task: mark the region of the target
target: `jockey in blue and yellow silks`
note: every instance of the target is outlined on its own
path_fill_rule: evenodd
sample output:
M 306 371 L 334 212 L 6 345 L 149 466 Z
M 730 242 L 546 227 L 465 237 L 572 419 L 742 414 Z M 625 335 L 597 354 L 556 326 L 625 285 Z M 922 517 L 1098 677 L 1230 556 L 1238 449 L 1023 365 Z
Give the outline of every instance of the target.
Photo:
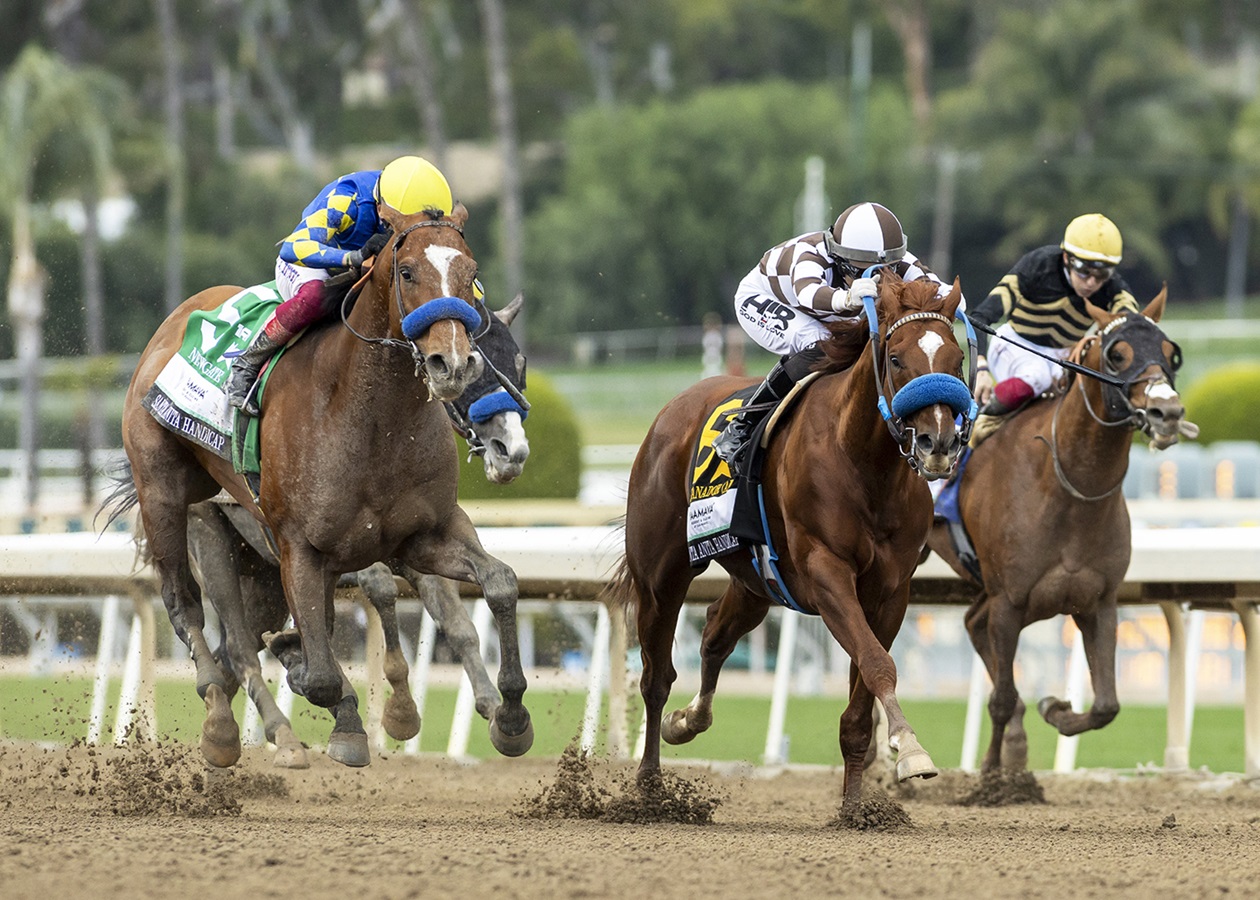
M 282 242 L 275 269 L 276 286 L 282 300 L 254 343 L 235 360 L 225 390 L 231 404 L 257 416 L 257 404 L 250 399 L 250 391 L 266 361 L 298 333 L 332 313 L 340 298 L 324 287 L 333 269 L 355 267 L 381 250 L 387 240 L 377 206 L 381 203 L 407 216 L 425 212 L 449 216 L 453 207 L 452 192 L 443 174 L 427 160 L 416 156 L 403 156 L 389 163 L 383 170 L 360 171 L 343 176 L 326 186 L 304 210 L 301 222 Z

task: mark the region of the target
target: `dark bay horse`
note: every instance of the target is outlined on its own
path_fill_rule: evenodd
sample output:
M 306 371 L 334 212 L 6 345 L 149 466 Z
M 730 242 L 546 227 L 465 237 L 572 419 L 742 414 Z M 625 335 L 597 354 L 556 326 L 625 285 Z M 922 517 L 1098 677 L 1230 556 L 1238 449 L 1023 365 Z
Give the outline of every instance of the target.
M 784 416 L 769 447 L 764 476 L 764 508 L 784 581 L 802 610 L 819 615 L 851 659 L 850 701 L 840 720 L 839 740 L 844 759 L 844 813 L 857 812 L 865 758 L 872 741 L 872 708 L 877 697 L 887 712 L 899 779 L 934 776 L 938 771 L 917 740 L 895 697 L 896 671 L 888 650 L 902 623 L 909 599 L 910 580 L 932 520 L 932 501 L 924 478 L 946 477 L 964 446 L 951 405 L 924 397 L 886 421 L 879 404 L 911 384 L 950 382 L 952 402 L 970 404 L 968 388 L 960 379 L 963 356 L 951 326 L 961 295 L 957 282 L 946 299 L 938 299 L 935 282 L 906 282 L 885 274 L 877 304 L 868 303 L 867 317 L 832 325 L 832 336 L 819 344 L 827 354 L 819 377 Z M 690 583 L 704 569 L 690 567 L 686 541 L 687 489 L 694 448 L 710 409 L 751 380 L 725 377 L 705 379 L 670 402 L 652 424 L 631 470 L 625 525 L 625 554 L 609 592 L 635 606 L 643 667 L 641 686 L 647 717 L 646 747 L 638 775 L 641 784 L 660 774 L 659 739 L 679 745 L 711 727 L 713 697 L 721 667 L 739 640 L 763 620 L 772 602 L 746 546 L 716 560 L 732 577 L 725 594 L 709 607 L 701 644 L 701 690 L 688 706 L 661 718 L 676 674 L 671 658 L 674 629 Z
M 204 597 L 214 606 L 220 621 L 220 644 L 215 656 L 223 670 L 232 676 L 227 687 L 229 704 L 238 686 L 243 687 L 259 712 L 267 739 L 277 747 L 273 764 L 285 768 L 307 768 L 307 752 L 268 689 L 257 657 L 267 634 L 281 632 L 289 614 L 275 554 L 250 511 L 236 504 L 209 500 L 190 507 L 189 537 L 190 555 Z M 448 406 L 453 426 L 468 440 L 470 451 L 484 455 L 486 478 L 495 483 L 508 483 L 520 475 L 530 450 L 522 425 L 524 410 L 512 395 L 524 399 L 526 361 L 508 327 L 524 304 L 520 295 L 501 310 L 492 313 L 475 341 L 485 363 L 481 376 Z M 392 691 L 385 704 L 382 723 L 388 736 L 405 742 L 419 733 L 420 719 L 409 686 L 409 667 L 401 646 L 396 607 L 399 590 L 389 566 L 379 563 L 351 575 L 379 615 L 385 646 L 384 673 Z M 501 700 L 481 658 L 479 637 L 452 581 L 396 564 L 397 572 L 409 581 L 464 666 L 474 688 L 477 712 L 490 721 Z M 365 765 L 371 762 L 356 708 L 339 709 L 344 728 L 329 737 L 329 756 L 342 764 Z M 230 743 L 236 722 L 212 722 L 206 729 Z M 217 760 L 229 758 L 233 748 L 219 746 Z M 208 718 L 222 717 L 222 709 L 207 709 Z
M 1106 726 L 1119 712 L 1115 681 L 1117 594 L 1131 559 L 1130 519 L 1121 487 L 1128 465 L 1133 431 L 1143 431 L 1158 450 L 1176 443 L 1180 432 L 1192 430 L 1173 382 L 1181 353 L 1157 325 L 1167 302 L 1165 289 L 1141 313 L 1111 314 L 1087 302 L 1086 307 L 1100 329 L 1078 348 L 1080 363 L 1116 383 L 1073 373 L 1066 388 L 1055 399 L 1038 401 L 1011 418 L 974 450 L 962 475 L 959 500 L 963 523 L 977 554 L 984 584 L 978 584 L 960 561 L 944 524 L 935 524 L 928 545 L 981 591 L 965 616 L 969 636 L 994 683 L 988 706 L 994 729 L 982 771 L 1027 768 L 1027 740 L 1023 725 L 1024 706 L 1014 683 L 1014 663 L 1020 631 L 1032 622 L 1070 614 L 1081 631 L 1095 695 L 1091 710 L 1076 714 L 1066 701 L 1047 696 L 1037 706 L 1042 716 L 1064 736 Z
M 472 304 L 477 265 L 462 235 L 468 212 L 458 205 L 448 218 L 404 217 L 382 208 L 394 234 L 342 326 L 328 323 L 299 341 L 276 363 L 263 402 L 260 443 L 263 463 L 258 503 L 230 463 L 163 428 L 143 407 L 142 398 L 181 343 L 186 319 L 195 310 L 215 308 L 234 293 L 234 288 L 212 288 L 189 299 L 163 323 L 143 353 L 124 402 L 123 439 L 149 551 L 161 580 L 163 599 L 175 632 L 193 653 L 199 692 L 209 707 L 223 711 L 212 721 L 232 721 L 225 690 L 229 681 L 206 646 L 200 590 L 191 574 L 187 542 L 188 507 L 225 489 L 270 528 L 279 551 L 281 579 L 297 633 L 280 635 L 268 646 L 285 664 L 293 691 L 335 712 L 337 731 L 353 735 L 353 726 L 341 722 L 356 699 L 332 653 L 333 594 L 339 575 L 394 558 L 418 571 L 479 583 L 498 623 L 503 649 L 498 685 L 504 699 L 490 727 L 499 752 L 518 756 L 532 744 L 532 726 L 521 700 L 525 687 L 516 638 L 516 579 L 510 568 L 485 553 L 468 518 L 456 503 L 458 473 L 453 434 L 441 401 L 455 400 L 480 373 L 483 365 L 470 340 L 469 327 L 480 319 Z M 203 729 L 203 752 L 211 759 L 224 748 L 226 765 L 235 742 Z

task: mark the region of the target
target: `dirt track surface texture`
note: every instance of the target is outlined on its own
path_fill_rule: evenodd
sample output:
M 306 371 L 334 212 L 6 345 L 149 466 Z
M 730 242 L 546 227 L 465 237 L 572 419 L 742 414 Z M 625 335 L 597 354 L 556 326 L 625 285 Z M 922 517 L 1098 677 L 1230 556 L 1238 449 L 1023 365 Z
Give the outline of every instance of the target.
M 1046 802 L 997 807 L 959 805 L 959 799 L 992 800 L 975 777 L 954 773 L 871 798 L 858 828 L 837 824 L 841 775 L 831 771 L 765 773 L 747 768 L 669 768 L 657 794 L 646 802 L 627 793 L 632 767 L 569 755 L 562 759 L 495 760 L 467 766 L 443 759 L 387 755 L 361 771 L 342 768 L 319 754 L 305 772 L 275 771 L 265 750 L 248 751 L 234 771 L 208 771 L 193 747 L 175 745 L 93 750 L 0 745 L 0 895 L 5 898 L 116 897 L 651 897 L 655 900 L 710 897 L 1033 897 L 1260 896 L 1260 790 L 1234 781 L 1196 777 L 1039 776 Z M 1035 792 L 1016 790 L 1013 795 L 1035 801 Z

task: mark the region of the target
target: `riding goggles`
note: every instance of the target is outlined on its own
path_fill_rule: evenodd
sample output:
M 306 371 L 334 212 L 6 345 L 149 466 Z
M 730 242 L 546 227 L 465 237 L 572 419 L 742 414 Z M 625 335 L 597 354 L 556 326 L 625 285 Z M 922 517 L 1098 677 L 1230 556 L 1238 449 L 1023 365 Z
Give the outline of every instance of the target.
M 1115 266 L 1104 263 L 1085 260 L 1069 255 L 1068 260 L 1069 267 L 1082 278 L 1092 278 L 1102 283 L 1110 279 L 1114 273 Z

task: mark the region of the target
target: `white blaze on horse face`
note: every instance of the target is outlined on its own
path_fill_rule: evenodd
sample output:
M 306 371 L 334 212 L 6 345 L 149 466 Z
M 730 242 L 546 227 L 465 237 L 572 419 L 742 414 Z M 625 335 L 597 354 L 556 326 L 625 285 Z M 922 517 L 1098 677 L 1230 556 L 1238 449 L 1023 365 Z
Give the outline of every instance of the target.
M 450 277 L 450 269 L 452 261 L 457 257 L 462 255 L 460 251 L 454 248 L 439 246 L 430 246 L 425 249 L 425 255 L 438 273 L 441 280 L 441 290 L 443 296 L 451 296 Z
M 918 341 L 918 345 L 928 358 L 929 368 L 933 367 L 935 353 L 945 344 L 944 340 L 938 333 L 928 331 L 921 335 Z
M 1146 392 L 1149 398 L 1159 400 L 1175 400 L 1179 398 L 1178 392 L 1169 384 L 1166 381 L 1160 380 L 1149 385 Z

